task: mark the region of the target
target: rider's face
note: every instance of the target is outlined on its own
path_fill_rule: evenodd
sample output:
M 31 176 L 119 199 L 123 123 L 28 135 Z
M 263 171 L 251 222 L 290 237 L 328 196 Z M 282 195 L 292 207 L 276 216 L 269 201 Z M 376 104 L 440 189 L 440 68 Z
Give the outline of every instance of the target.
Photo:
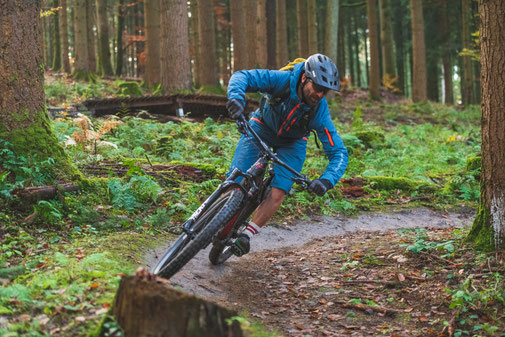
M 304 75 L 303 76 L 302 81 L 306 81 L 306 83 L 304 87 L 303 88 L 303 92 L 306 102 L 304 102 L 310 106 L 313 106 L 317 104 L 327 93 L 330 90 L 326 88 L 318 85 L 314 83 L 308 78 Z

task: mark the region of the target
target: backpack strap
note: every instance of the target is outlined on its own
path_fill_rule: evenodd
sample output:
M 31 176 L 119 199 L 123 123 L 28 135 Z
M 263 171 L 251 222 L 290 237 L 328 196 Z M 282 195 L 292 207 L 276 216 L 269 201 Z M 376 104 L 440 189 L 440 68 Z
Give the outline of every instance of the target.
M 261 99 L 259 104 L 260 108 L 260 120 L 263 121 L 263 115 L 264 105 L 267 103 L 272 106 L 276 106 L 289 97 L 291 92 L 290 87 L 290 79 L 288 79 L 288 80 L 281 89 L 272 95 L 264 94 Z

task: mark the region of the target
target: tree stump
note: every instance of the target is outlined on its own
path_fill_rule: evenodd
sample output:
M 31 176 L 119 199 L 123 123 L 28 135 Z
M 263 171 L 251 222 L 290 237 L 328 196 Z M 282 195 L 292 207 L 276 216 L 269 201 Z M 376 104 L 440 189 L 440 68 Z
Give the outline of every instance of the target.
M 219 336 L 242 337 L 242 331 L 238 322 L 234 320 L 231 325 L 227 323 L 227 319 L 236 316 L 235 312 L 221 306 L 171 288 L 168 281 L 157 277 L 141 268 L 135 275 L 122 277 L 116 296 L 113 309 L 113 314 L 117 322 L 123 330 L 125 337 L 145 337 L 149 336 L 170 337 L 185 337 L 198 336 L 215 337 Z

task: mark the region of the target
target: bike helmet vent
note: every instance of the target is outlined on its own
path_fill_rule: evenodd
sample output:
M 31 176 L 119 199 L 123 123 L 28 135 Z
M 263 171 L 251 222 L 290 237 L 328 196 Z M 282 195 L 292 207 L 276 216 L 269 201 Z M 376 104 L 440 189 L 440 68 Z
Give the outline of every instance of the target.
M 305 75 L 309 78 L 315 83 L 331 90 L 339 91 L 340 87 L 340 82 L 339 77 L 338 70 L 336 66 L 331 59 L 324 55 L 320 54 L 314 54 L 308 58 L 305 62 Z

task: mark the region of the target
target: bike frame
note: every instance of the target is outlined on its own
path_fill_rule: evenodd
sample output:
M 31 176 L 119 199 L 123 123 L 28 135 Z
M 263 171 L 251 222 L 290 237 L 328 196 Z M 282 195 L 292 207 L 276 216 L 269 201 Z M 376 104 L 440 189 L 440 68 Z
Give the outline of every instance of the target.
M 186 222 L 183 227 L 183 231 L 192 239 L 197 235 L 192 227 L 195 222 L 200 216 L 206 212 L 210 205 L 214 203 L 218 197 L 231 188 L 238 188 L 243 192 L 245 197 L 242 202 L 242 206 L 248 203 L 253 198 L 254 198 L 261 187 L 263 178 L 270 161 L 274 164 L 279 165 L 285 168 L 295 176 L 292 180 L 306 189 L 311 182 L 306 176 L 301 174 L 282 161 L 277 156 L 251 127 L 243 114 L 237 122 L 240 133 L 247 135 L 248 130 L 253 137 L 261 146 L 263 154 L 245 173 L 236 167 L 227 179 L 222 183 L 218 187 L 202 204 L 192 215 Z M 242 177 L 248 181 L 247 185 L 251 186 L 247 191 L 244 185 L 235 181 L 238 177 Z M 228 225 L 225 229 L 229 232 Z

